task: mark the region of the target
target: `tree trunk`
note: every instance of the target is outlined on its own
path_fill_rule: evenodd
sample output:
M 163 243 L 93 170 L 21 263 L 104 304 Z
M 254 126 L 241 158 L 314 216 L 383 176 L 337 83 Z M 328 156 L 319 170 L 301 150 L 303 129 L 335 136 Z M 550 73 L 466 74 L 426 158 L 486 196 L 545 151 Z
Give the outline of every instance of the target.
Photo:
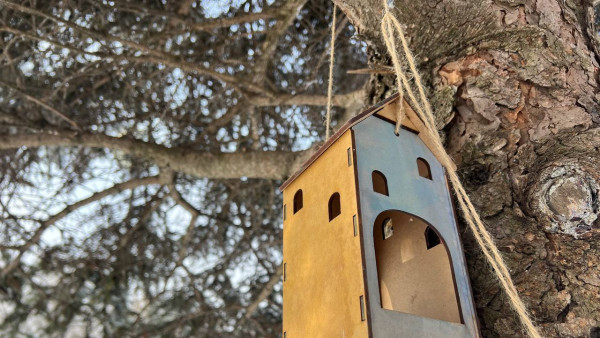
M 392 11 L 405 27 L 423 75 L 428 84 L 439 128 L 444 133 L 447 151 L 455 160 L 468 191 L 504 256 L 520 294 L 544 337 L 600 337 L 600 325 L 600 140 L 598 50 L 591 2 L 580 0 L 498 0 L 468 3 L 448 1 L 397 1 Z M 486 337 L 523 337 L 518 321 L 469 232 L 465 231 L 463 237 L 482 333 Z M 388 55 L 380 34 L 382 4 L 380 0 L 334 0 L 356 27 L 359 35 L 368 45 L 370 62 L 373 66 L 389 65 Z M 396 91 L 392 75 L 373 75 L 368 96 L 373 103 Z

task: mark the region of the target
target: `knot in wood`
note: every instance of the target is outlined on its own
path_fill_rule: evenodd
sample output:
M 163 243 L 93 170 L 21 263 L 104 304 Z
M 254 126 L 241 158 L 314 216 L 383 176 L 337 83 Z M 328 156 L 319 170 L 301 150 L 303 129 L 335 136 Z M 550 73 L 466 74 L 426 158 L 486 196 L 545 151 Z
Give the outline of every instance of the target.
M 546 167 L 541 172 L 536 183 L 531 187 L 529 199 L 532 210 L 541 222 L 545 232 L 566 234 L 577 237 L 590 231 L 599 218 L 600 200 L 599 201 L 600 184 L 595 176 L 588 171 L 586 167 L 579 166 L 574 160 L 572 164 L 557 164 Z

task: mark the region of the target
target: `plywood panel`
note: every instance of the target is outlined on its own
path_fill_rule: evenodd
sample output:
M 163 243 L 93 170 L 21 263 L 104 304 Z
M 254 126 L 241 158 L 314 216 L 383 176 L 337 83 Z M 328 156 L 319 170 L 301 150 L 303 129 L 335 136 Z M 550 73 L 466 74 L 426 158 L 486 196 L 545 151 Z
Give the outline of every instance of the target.
M 394 100 L 394 101 L 390 103 L 375 114 L 383 117 L 388 120 L 393 121 L 397 121 L 398 106 L 399 102 L 398 100 Z M 413 123 L 410 117 L 406 116 L 404 120 L 402 121 L 402 125 L 408 128 L 413 130 L 418 131 L 418 127 Z M 412 109 L 406 103 L 405 109 Z
M 425 144 L 438 160 L 442 163 L 445 155 L 440 153 L 435 146 L 435 141 L 424 131 L 427 129 L 417 114 L 406 101 L 403 101 L 404 108 L 406 115 L 402 123 L 402 125 L 410 129 L 417 131 L 419 137 Z M 397 113 L 399 101 L 395 100 L 381 109 L 375 114 L 393 122 L 397 121 Z M 450 170 L 457 170 L 455 165 L 452 161 Z
M 386 309 L 457 323 L 461 322 L 460 315 L 449 258 L 445 247 L 442 243 L 430 249 L 426 248 L 425 231 L 428 225 L 421 220 L 408 214 L 397 211 L 392 211 L 381 214 L 375 222 L 373 231 L 382 307 Z M 394 232 L 392 236 L 384 240 L 381 225 L 386 218 L 392 218 Z
M 367 321 L 361 321 L 360 299 L 365 293 L 359 235 L 354 233 L 353 216 L 357 214 L 356 190 L 353 165 L 349 166 L 347 149 L 352 147 L 351 130 L 348 130 L 297 178 L 284 189 L 284 205 L 293 206 L 293 197 L 298 188 L 303 190 L 303 207 L 295 215 L 290 212 L 291 208 L 287 207 L 288 213 L 284 222 L 284 240 L 283 249 L 286 266 L 286 279 L 283 285 L 283 329 L 288 338 L 297 337 L 368 337 Z M 329 222 L 328 211 L 328 200 L 336 192 L 340 194 L 342 213 Z
M 398 137 L 394 133 L 394 125 L 379 118 L 371 117 L 354 126 L 357 167 L 361 207 L 360 206 L 368 286 L 370 326 L 374 337 L 449 337 L 456 338 L 479 337 L 476 319 L 476 314 L 463 256 L 443 169 L 436 158 L 418 136 L 405 130 Z M 457 294 L 464 324 L 433 319 L 417 315 L 383 309 L 381 305 L 379 285 L 376 262 L 373 226 L 381 213 L 390 210 L 399 210 L 416 216 L 435 226 L 445 241 L 452 259 L 452 266 L 456 279 Z M 372 173 L 375 169 L 386 175 L 389 191 L 389 197 L 372 191 Z M 432 180 L 419 176 L 416 158 L 425 158 L 430 165 Z

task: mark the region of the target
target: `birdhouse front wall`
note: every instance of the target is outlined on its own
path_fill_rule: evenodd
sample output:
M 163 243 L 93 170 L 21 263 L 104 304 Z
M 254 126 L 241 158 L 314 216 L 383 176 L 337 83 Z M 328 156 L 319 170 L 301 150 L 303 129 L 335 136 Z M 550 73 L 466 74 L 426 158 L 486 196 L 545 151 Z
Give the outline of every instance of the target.
M 374 337 L 479 337 L 469 280 L 443 167 L 417 134 L 407 130 L 401 130 L 399 136 L 394 135 L 394 124 L 372 115 L 351 128 L 354 132 L 360 207 L 362 236 L 365 258 L 369 315 L 371 328 Z M 384 181 L 385 189 L 379 187 Z
M 364 282 L 360 236 L 358 225 L 357 202 L 357 194 L 354 170 L 355 166 L 352 148 L 352 131 L 348 130 L 338 139 L 294 180 L 283 190 L 284 210 L 283 249 L 284 259 L 283 304 L 283 325 L 284 337 L 368 337 L 368 332 Z

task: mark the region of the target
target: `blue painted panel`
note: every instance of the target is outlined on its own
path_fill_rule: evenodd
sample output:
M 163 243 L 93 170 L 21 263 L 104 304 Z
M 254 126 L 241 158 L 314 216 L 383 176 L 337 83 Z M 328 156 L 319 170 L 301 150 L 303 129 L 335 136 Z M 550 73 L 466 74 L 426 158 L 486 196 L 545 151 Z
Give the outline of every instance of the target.
M 443 167 L 416 134 L 403 129 L 396 137 L 393 124 L 372 116 L 353 127 L 355 140 L 362 229 L 366 263 L 370 316 L 374 337 L 479 337 L 475 311 L 472 301 L 472 293 L 468 279 L 462 248 L 455 221 Z M 458 324 L 382 309 L 380 298 L 373 239 L 373 226 L 378 214 L 388 210 L 399 210 L 420 217 L 435 227 L 445 241 L 451 258 L 464 324 Z M 375 170 L 382 172 L 388 180 L 389 197 L 373 192 L 371 174 Z M 420 157 L 424 158 L 430 165 L 432 180 L 419 176 L 416 159 Z

